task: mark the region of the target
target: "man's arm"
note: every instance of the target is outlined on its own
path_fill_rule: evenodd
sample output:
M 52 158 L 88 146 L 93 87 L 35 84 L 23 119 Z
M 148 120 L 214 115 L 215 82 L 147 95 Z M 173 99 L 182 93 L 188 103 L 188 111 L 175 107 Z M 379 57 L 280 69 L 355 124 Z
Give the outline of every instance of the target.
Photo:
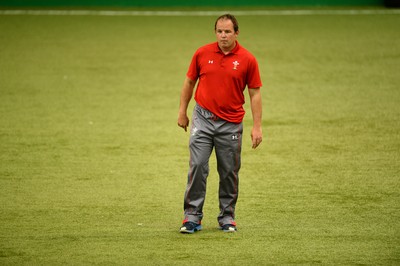
M 253 127 L 251 133 L 252 143 L 252 147 L 253 149 L 257 148 L 262 141 L 262 101 L 261 92 L 260 88 L 249 88 L 250 102 L 252 112 L 253 122 Z
M 180 103 L 178 117 L 178 126 L 183 128 L 186 132 L 189 124 L 189 119 L 187 115 L 187 109 L 190 101 L 192 97 L 194 88 L 196 81 L 194 81 L 186 77 L 186 78 L 183 85 L 180 97 Z

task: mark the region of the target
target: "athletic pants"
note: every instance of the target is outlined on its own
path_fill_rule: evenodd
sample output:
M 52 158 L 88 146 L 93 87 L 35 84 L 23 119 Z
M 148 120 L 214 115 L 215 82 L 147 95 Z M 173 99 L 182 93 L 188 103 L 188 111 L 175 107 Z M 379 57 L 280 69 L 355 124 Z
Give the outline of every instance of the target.
M 217 117 L 212 113 L 196 104 L 193 113 L 191 128 L 191 133 L 189 145 L 190 153 L 188 180 L 184 198 L 184 208 L 185 220 L 200 223 L 203 217 L 203 208 L 206 192 L 206 183 L 209 172 L 209 159 L 214 147 L 217 161 L 217 168 L 219 176 L 219 204 L 220 212 L 218 216 L 218 221 L 221 226 L 227 224 L 235 224 L 235 209 L 238 196 L 239 175 L 238 175 L 241 164 L 241 155 L 242 135 L 243 127 L 242 123 L 232 123 L 221 119 Z

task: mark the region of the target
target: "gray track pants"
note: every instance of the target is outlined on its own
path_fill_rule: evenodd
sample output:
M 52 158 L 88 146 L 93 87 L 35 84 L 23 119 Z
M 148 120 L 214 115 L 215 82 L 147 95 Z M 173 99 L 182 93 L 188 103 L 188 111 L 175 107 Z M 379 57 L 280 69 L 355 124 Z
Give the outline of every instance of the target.
M 235 208 L 238 196 L 239 175 L 238 175 L 241 164 L 241 155 L 242 135 L 243 127 L 242 123 L 237 124 L 228 122 L 217 117 L 213 114 L 196 104 L 194 110 L 192 120 L 190 141 L 189 145 L 190 151 L 190 166 L 188 174 L 188 181 L 184 199 L 184 208 L 185 220 L 200 223 L 203 216 L 203 208 L 206 192 L 206 183 L 209 172 L 209 159 L 214 147 L 217 161 L 217 169 L 220 177 L 219 188 L 219 202 L 220 212 L 218 217 L 218 221 L 221 226 L 225 224 L 230 224 L 234 223 L 235 215 Z

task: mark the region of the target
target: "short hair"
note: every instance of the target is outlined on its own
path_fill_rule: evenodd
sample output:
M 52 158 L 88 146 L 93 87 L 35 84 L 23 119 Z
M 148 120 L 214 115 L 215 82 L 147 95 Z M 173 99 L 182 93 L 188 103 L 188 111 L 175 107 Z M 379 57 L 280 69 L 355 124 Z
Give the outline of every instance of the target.
M 237 32 L 239 29 L 239 25 L 237 20 L 234 15 L 230 14 L 224 14 L 217 18 L 216 23 L 215 21 L 215 26 L 214 30 L 216 30 L 217 24 L 217 23 L 219 20 L 223 20 L 228 19 L 226 20 L 231 20 L 232 24 L 233 22 L 234 32 Z

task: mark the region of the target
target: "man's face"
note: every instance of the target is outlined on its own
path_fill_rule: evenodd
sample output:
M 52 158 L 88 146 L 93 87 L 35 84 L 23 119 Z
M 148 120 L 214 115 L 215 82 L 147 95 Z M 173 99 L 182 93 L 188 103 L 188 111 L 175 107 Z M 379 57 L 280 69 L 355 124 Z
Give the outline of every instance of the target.
M 233 24 L 231 20 L 227 19 L 219 19 L 221 20 L 217 21 L 216 28 L 215 32 L 217 37 L 217 41 L 220 48 L 223 52 L 228 52 L 232 50 L 235 47 L 237 36 L 239 32 L 235 32 Z

